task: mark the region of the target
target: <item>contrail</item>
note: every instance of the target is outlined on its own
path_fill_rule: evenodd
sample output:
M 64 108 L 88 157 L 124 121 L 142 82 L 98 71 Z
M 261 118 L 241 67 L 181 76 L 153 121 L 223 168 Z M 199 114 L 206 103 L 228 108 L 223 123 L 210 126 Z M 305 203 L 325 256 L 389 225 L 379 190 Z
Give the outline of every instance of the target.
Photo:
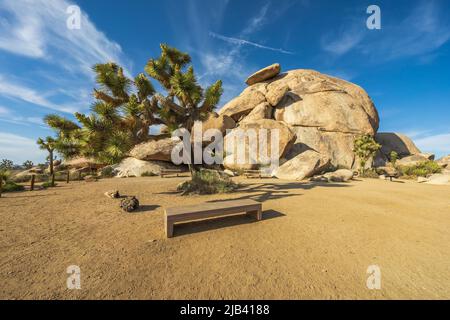
M 286 54 L 295 54 L 295 53 L 281 49 L 282 48 L 275 48 L 266 46 L 256 43 L 242 39 L 230 37 L 227 37 L 213 32 L 209 32 L 210 36 L 225 41 L 229 43 L 240 45 L 248 45 L 263 49 L 274 51 Z

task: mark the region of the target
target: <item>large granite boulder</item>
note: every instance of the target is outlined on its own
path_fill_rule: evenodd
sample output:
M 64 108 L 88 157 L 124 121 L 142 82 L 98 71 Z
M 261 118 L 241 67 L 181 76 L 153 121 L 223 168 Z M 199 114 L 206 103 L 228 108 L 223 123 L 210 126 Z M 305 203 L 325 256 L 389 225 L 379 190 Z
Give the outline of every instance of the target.
M 450 155 L 443 157 L 439 159 L 436 161 L 441 167 L 446 169 L 450 169 Z
M 167 169 L 176 169 L 177 167 L 170 163 L 162 161 L 147 161 L 139 160 L 135 158 L 130 157 L 123 159 L 118 165 L 112 166 L 116 177 L 139 177 L 143 175 L 159 175 L 162 168 Z
M 295 135 L 289 127 L 284 123 L 268 119 L 264 119 L 251 122 L 242 122 L 238 128 L 232 130 L 224 139 L 226 156 L 224 160 L 224 167 L 231 170 L 255 169 L 261 166 L 268 165 L 259 157 L 260 153 L 258 148 L 254 153 L 251 148 L 252 145 L 249 141 L 249 136 L 254 135 L 257 148 L 265 146 L 260 139 L 263 132 L 265 132 L 260 130 L 266 129 L 267 137 L 267 152 L 263 153 L 269 158 L 273 157 L 271 146 L 271 138 L 272 130 L 278 130 L 278 159 L 282 158 L 295 139 Z M 243 147 L 245 159 L 239 160 L 239 150 L 238 146 L 242 146 L 244 143 Z M 234 148 L 226 148 L 233 144 L 234 140 Z M 243 134 L 243 137 L 239 136 L 239 132 Z M 233 138 L 233 142 L 229 140 Z
M 426 162 L 432 160 L 427 154 L 415 154 L 417 155 L 413 155 L 405 157 L 404 157 L 401 159 L 397 160 L 396 164 L 400 166 L 415 166 L 419 164 L 420 163 Z
M 73 169 L 87 168 L 86 167 L 93 169 L 96 169 L 101 168 L 105 166 L 105 164 L 100 163 L 96 160 L 92 158 L 82 157 L 78 157 L 70 159 L 69 159 L 65 161 L 60 165 Z
M 355 138 L 359 135 L 349 133 L 321 131 L 319 128 L 311 127 L 293 126 L 292 129 L 296 135 L 296 140 L 293 146 L 287 153 L 287 157 L 291 158 L 298 154 L 310 149 L 315 150 L 330 160 L 330 164 L 335 167 L 342 167 L 350 169 L 359 167 L 353 150 Z
M 129 153 L 131 157 L 141 160 L 149 161 L 153 160 L 160 161 L 164 161 L 171 162 L 171 156 L 172 150 L 180 141 L 179 139 L 169 138 L 165 138 L 158 140 L 154 140 L 142 143 L 135 146 Z
M 283 77 L 270 83 L 267 88 L 268 92 L 281 85 L 288 85 L 290 90 L 276 106 L 275 119 L 282 121 L 294 126 L 315 127 L 323 131 L 374 135 L 378 129 L 379 119 L 375 107 L 365 91 L 360 87 L 345 81 L 327 76 L 311 70 L 293 70 Z
M 382 155 L 383 155 L 389 159 L 392 151 L 395 151 L 398 155 L 401 158 L 421 153 L 421 152 L 410 138 L 405 135 L 398 133 L 377 133 L 375 136 L 375 140 L 382 146 L 381 151 Z
M 277 178 L 287 180 L 302 180 L 315 174 L 323 170 L 329 164 L 329 160 L 325 158 L 319 153 L 312 150 L 308 150 L 283 163 L 274 173 Z
M 240 95 L 229 102 L 222 107 L 219 112 L 219 115 L 224 115 L 232 117 L 235 121 L 239 121 L 242 117 L 248 115 L 255 107 L 264 102 L 266 102 L 266 98 L 262 92 L 258 90 L 252 90 L 247 92 Z
M 265 102 L 263 102 L 257 106 L 246 116 L 241 120 L 241 124 L 243 122 L 253 122 L 258 120 L 267 119 L 271 119 L 272 115 L 273 109 L 269 103 Z
M 281 69 L 280 64 L 276 63 L 272 65 L 271 65 L 260 70 L 256 72 L 247 78 L 246 83 L 248 85 L 252 85 L 256 83 L 264 81 L 274 77 L 279 74 Z
M 191 136 L 191 141 L 194 142 L 197 138 L 201 139 L 203 143 L 209 143 L 212 139 L 204 139 L 204 133 L 211 129 L 216 129 L 220 131 L 222 135 L 225 135 L 227 131 L 232 129 L 236 127 L 236 122 L 230 117 L 226 115 L 220 115 L 220 116 L 215 113 L 211 113 L 207 120 L 203 121 L 196 121 L 192 129 Z
M 353 142 L 356 137 L 364 134 L 375 135 L 379 125 L 379 117 L 374 105 L 367 93 L 357 85 L 310 70 L 299 69 L 261 79 L 248 87 L 237 97 L 224 106 L 219 113 L 231 116 L 241 124 L 263 117 L 268 118 L 268 106 L 272 106 L 271 117 L 278 122 L 287 124 L 297 136 L 292 148 L 286 150 L 288 161 L 294 158 L 307 150 L 314 150 L 336 167 L 343 167 L 356 169 L 358 165 L 353 150 Z

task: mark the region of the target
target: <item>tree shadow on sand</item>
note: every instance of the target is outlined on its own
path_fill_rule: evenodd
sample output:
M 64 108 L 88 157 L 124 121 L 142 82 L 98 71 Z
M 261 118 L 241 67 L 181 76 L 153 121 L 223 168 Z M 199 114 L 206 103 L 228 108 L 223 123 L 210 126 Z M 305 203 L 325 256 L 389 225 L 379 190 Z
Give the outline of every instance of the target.
M 212 230 L 225 228 L 234 226 L 239 225 L 256 223 L 258 222 L 255 217 L 255 215 L 238 214 L 236 215 L 226 216 L 222 217 L 184 223 L 176 224 L 174 230 L 174 236 L 188 235 L 189 234 L 199 233 Z M 268 220 L 276 218 L 284 217 L 286 214 L 273 210 L 267 210 L 262 212 L 262 220 Z
M 331 188 L 350 187 L 350 184 L 342 183 L 331 183 L 309 182 L 282 182 L 278 183 L 255 183 L 243 185 L 244 186 L 229 194 L 237 194 L 235 195 L 244 194 L 241 196 L 235 197 L 231 199 L 221 200 L 212 200 L 207 202 L 230 201 L 248 199 L 254 200 L 258 202 L 264 202 L 268 200 L 274 200 L 289 197 L 301 196 L 301 193 L 293 193 L 294 190 L 309 190 L 318 187 Z

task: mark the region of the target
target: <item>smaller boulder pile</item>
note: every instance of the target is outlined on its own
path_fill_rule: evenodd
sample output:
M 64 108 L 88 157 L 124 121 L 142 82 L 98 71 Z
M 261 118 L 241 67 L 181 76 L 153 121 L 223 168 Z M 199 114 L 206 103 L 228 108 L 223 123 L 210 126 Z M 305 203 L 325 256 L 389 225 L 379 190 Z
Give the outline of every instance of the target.
M 110 190 L 112 191 L 108 191 L 104 193 L 107 197 L 112 199 L 116 199 L 120 197 L 120 194 L 118 190 Z
M 131 197 L 127 197 L 121 201 L 120 207 L 125 211 L 128 212 L 132 212 L 138 209 L 139 207 L 139 203 L 138 199 L 134 196 L 129 196 Z

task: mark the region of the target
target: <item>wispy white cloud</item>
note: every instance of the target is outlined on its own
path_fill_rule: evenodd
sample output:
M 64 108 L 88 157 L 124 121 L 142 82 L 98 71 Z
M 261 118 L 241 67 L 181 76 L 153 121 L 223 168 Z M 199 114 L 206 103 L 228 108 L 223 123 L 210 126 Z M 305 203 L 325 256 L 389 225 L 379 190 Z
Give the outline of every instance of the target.
M 442 133 L 444 134 L 439 134 L 428 136 L 415 140 L 416 145 L 424 152 L 430 152 L 435 153 L 438 157 L 450 154 L 450 133 Z
M 0 116 L 9 114 L 10 112 L 10 110 L 8 108 L 0 106 Z
M 94 63 L 114 61 L 126 66 L 126 60 L 119 44 L 108 39 L 105 34 L 98 30 L 86 14 L 82 12 L 81 19 L 81 30 L 67 28 L 66 22 L 69 16 L 65 10 L 74 3 L 63 0 L 27 0 L 23 1 L 11 0 L 1 0 L 0 9 L 4 13 L 0 23 L 0 49 L 19 55 L 45 60 L 50 63 L 59 65 L 64 68 L 73 72 L 82 72 L 92 77 L 91 67 Z
M 34 89 L 25 86 L 21 84 L 16 83 L 9 81 L 5 75 L 0 74 L 0 96 L 8 97 L 9 98 L 23 101 L 46 108 L 58 111 L 69 112 L 73 112 L 77 110 L 73 107 L 57 104 L 50 101 L 39 93 Z
M 46 155 L 44 151 L 40 150 L 37 145 L 35 140 L 29 138 L 14 134 L 4 132 L 0 132 L 0 159 L 6 158 L 20 164 L 27 160 L 31 160 L 36 163 L 41 162 L 45 159 Z
M 365 21 L 361 19 L 354 20 L 346 25 L 338 31 L 329 33 L 325 35 L 321 38 L 321 45 L 322 49 L 335 55 L 340 56 L 350 52 L 360 53 L 371 58 L 376 61 L 386 61 L 406 57 L 418 57 L 423 63 L 435 57 L 434 52 L 450 40 L 450 24 L 443 14 L 438 2 L 434 1 L 422 1 L 412 8 L 410 12 L 403 20 L 392 22 L 386 19 L 383 20 L 382 29 L 374 31 L 368 30 L 365 25 Z
M 243 39 L 231 37 L 224 36 L 210 31 L 210 35 L 215 38 L 225 41 L 231 44 L 239 45 L 239 46 L 243 45 L 247 45 L 262 49 L 274 51 L 286 54 L 293 54 L 295 53 L 279 48 L 275 48 L 263 45 Z
M 337 55 L 342 55 L 348 52 L 354 48 L 360 43 L 363 38 L 363 32 L 354 27 L 353 29 L 342 31 L 338 35 L 332 34 L 328 34 L 321 38 L 321 43 L 323 50 L 330 52 Z
M 267 12 L 269 8 L 271 2 L 267 2 L 263 7 L 262 6 L 258 14 L 251 18 L 246 27 L 242 30 L 241 35 L 242 36 L 250 35 L 251 34 L 257 31 L 265 24 L 267 19 L 266 18 Z

